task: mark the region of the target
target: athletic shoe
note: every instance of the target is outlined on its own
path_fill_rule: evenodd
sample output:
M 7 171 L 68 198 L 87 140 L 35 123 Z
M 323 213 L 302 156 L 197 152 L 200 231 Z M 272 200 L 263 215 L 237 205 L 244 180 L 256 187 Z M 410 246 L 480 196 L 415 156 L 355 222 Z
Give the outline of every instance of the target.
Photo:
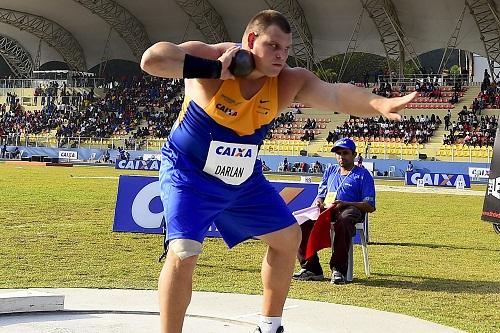
M 320 281 L 324 279 L 324 275 L 322 274 L 317 274 L 311 271 L 304 269 L 303 269 L 298 272 L 293 274 L 292 278 L 296 280 L 305 281 L 310 281 L 308 280 L 315 281 Z
M 276 333 L 284 333 L 284 329 L 283 326 L 281 326 L 277 329 Z M 262 333 L 261 329 L 259 328 L 261 327 L 257 327 L 255 331 L 253 332 L 256 333 Z
M 335 270 L 332 274 L 331 281 L 332 284 L 345 284 L 346 282 L 345 276 L 341 273 L 340 272 Z

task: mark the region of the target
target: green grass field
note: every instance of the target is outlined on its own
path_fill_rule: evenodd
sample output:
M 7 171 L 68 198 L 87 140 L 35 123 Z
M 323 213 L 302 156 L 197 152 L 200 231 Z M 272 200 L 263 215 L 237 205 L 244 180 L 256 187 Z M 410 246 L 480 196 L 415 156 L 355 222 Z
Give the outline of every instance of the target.
M 495 234 L 491 225 L 480 220 L 483 197 L 385 192 L 378 192 L 377 197 L 377 210 L 371 217 L 369 251 L 372 277 L 364 277 L 360 247 L 355 247 L 355 282 L 341 287 L 327 282 L 293 282 L 289 297 L 353 305 L 406 314 L 472 332 L 500 332 L 500 236 Z M 8 165 L 0 162 L 0 288 L 58 287 L 121 288 L 155 289 L 161 265 L 156 261 L 163 247 L 160 235 L 111 233 L 118 179 L 82 179 L 73 176 L 117 176 L 124 173 L 137 174 L 107 168 L 83 167 L 63 168 Z M 219 239 L 208 239 L 195 274 L 194 290 L 259 294 L 261 289 L 259 270 L 265 247 L 257 241 L 249 241 L 229 251 Z M 320 255 L 326 269 L 328 260 L 328 250 L 323 250 Z M 403 185 L 399 182 L 377 181 L 377 184 Z M 485 186 L 474 186 L 475 190 L 484 190 Z

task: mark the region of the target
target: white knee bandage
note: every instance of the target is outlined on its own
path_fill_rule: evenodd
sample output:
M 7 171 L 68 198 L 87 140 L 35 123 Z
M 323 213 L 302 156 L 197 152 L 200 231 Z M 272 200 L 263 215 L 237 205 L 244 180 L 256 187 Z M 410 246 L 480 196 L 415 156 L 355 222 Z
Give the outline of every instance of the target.
M 169 241 L 169 249 L 173 251 L 181 260 L 185 259 L 189 257 L 201 254 L 202 250 L 202 244 L 198 241 L 187 239 L 176 239 Z

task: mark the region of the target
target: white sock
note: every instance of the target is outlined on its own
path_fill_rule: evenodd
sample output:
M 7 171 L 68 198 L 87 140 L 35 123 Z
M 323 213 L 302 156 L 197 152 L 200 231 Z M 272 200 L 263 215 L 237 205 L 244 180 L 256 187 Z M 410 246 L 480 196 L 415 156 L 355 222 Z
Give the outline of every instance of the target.
M 263 333 L 276 333 L 277 329 L 281 326 L 281 323 L 282 317 L 270 317 L 262 316 L 261 314 L 259 322 L 259 326 L 262 332 Z

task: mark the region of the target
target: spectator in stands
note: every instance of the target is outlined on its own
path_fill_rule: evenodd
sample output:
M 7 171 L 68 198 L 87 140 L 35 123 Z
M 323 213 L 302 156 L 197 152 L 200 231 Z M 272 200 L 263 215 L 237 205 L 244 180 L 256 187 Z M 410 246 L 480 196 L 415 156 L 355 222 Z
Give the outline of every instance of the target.
M 486 68 L 484 71 L 483 83 L 482 81 L 481 91 L 487 89 L 490 85 L 490 75 L 487 70 Z
M 452 104 L 457 104 L 459 101 L 459 97 L 458 92 L 454 92 L 453 97 L 451 99 L 450 98 L 448 102 Z
M 363 164 L 363 158 L 361 153 L 360 152 L 357 156 L 357 167 L 362 167 L 360 168 L 364 167 Z
M 110 154 L 109 149 L 106 149 L 106 150 L 103 155 L 103 162 L 105 163 L 109 163 L 110 161 Z
M 418 142 L 422 143 L 427 142 L 434 131 L 438 128 L 441 123 L 440 118 L 431 115 L 431 117 L 418 116 L 416 120 L 412 115 L 409 119 L 403 117 L 402 121 L 398 123 L 381 118 L 358 119 L 352 118 L 348 120 L 341 126 L 337 128 L 342 137 L 361 137 L 372 140 L 376 138 L 387 140 L 410 143 L 411 142 Z
M 312 127 L 312 122 L 310 118 L 307 118 L 306 122 L 303 127 L 303 129 L 311 129 Z
M 490 145 L 490 137 L 495 137 L 498 122 L 495 116 L 479 116 L 465 107 L 458 113 L 458 122 L 453 122 L 449 128 L 449 135 L 443 137 L 443 144 L 458 144 L 478 146 Z
M 369 72 L 365 73 L 363 81 L 363 86 L 366 88 L 370 87 L 369 86 L 369 73 L 367 73 Z
M 262 161 L 262 171 L 264 172 L 272 170 L 269 168 L 269 166 L 267 166 L 265 161 L 263 159 Z
M 321 163 L 317 160 L 316 160 L 312 167 L 312 172 L 315 173 L 322 173 L 323 171 L 323 167 Z
M 290 165 L 288 161 L 287 157 L 285 157 L 282 166 L 283 164 L 283 171 L 287 172 L 290 171 Z
M 18 149 L 17 145 L 11 153 L 11 157 L 15 159 L 20 159 L 21 156 L 19 148 Z
M 331 223 L 330 228 L 334 232 L 333 247 L 330 262 L 332 273 L 331 283 L 340 284 L 346 282 L 345 278 L 348 267 L 348 253 L 355 230 L 355 224 L 363 221 L 365 214 L 375 211 L 375 190 L 373 178 L 368 170 L 357 167 L 354 163 L 356 155 L 356 147 L 354 142 L 346 137 L 337 141 L 333 148 L 338 164 L 331 166 L 325 170 L 322 180 L 318 187 L 318 195 L 315 202 L 321 209 L 332 208 L 330 218 Z M 302 233 L 302 241 L 297 255 L 302 269 L 293 275 L 294 280 L 324 280 L 323 270 L 316 253 L 309 258 L 305 257 L 309 237 L 315 226 L 315 221 L 307 221 L 301 225 Z
M 302 142 L 303 141 L 310 141 L 314 140 L 314 131 L 312 130 L 305 130 L 304 135 L 300 138 Z
M 449 113 L 444 116 L 445 128 L 446 132 L 448 130 L 450 125 L 451 125 L 450 117 L 450 113 Z
M 329 131 L 328 135 L 326 139 L 327 143 L 330 143 L 336 141 L 334 140 L 333 139 L 333 134 L 334 136 L 333 132 Z
M 122 160 L 129 160 L 130 158 L 130 153 L 128 152 L 124 149 L 120 147 L 118 149 L 119 155 L 119 159 Z
M 408 161 L 408 166 L 407 164 L 406 172 L 412 172 L 414 171 L 414 167 L 411 161 L 412 160 Z

